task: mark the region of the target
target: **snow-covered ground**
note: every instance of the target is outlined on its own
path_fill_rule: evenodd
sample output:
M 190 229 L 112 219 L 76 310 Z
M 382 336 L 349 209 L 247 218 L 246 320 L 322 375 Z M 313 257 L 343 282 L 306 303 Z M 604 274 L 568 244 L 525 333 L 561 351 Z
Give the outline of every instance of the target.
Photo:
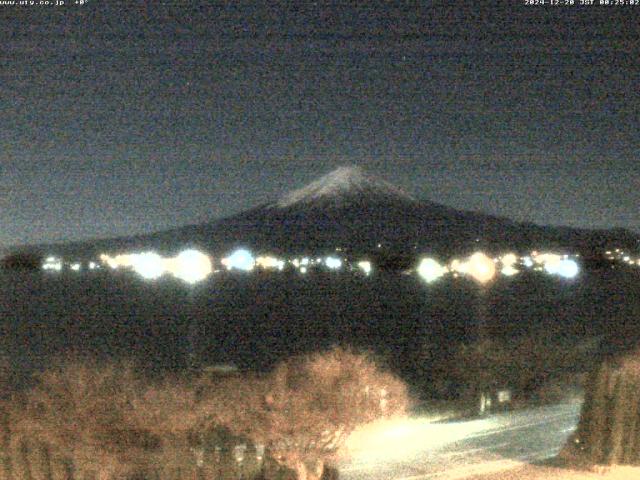
M 511 470 L 532 462 L 540 461 L 553 457 L 558 453 L 577 424 L 580 408 L 579 401 L 504 413 L 462 422 L 433 423 L 426 419 L 417 418 L 375 425 L 366 430 L 355 433 L 349 441 L 350 458 L 340 466 L 341 478 L 348 480 L 397 480 L 464 479 L 476 475 Z

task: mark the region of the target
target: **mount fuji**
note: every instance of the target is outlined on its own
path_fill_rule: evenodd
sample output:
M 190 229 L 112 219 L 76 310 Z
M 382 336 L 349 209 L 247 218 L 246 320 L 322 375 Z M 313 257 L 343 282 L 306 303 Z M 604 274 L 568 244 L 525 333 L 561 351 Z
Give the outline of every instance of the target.
M 336 205 L 358 202 L 388 202 L 392 203 L 403 202 L 409 204 L 418 202 L 415 198 L 394 185 L 374 176 L 367 174 L 359 167 L 341 167 L 304 187 L 293 191 L 281 197 L 272 207 L 277 208 L 288 208 L 296 205 L 331 204 Z
M 94 254 L 101 251 L 131 248 L 153 248 L 163 251 L 174 251 L 188 245 L 201 246 L 216 255 L 238 246 L 279 254 L 310 254 L 332 252 L 338 248 L 347 253 L 374 256 L 382 252 L 397 255 L 412 255 L 425 252 L 446 256 L 456 255 L 480 248 L 494 251 L 557 248 L 585 252 L 589 255 L 614 245 L 637 249 L 639 236 L 623 229 L 597 230 L 542 226 L 478 212 L 462 211 L 419 198 L 386 181 L 355 167 L 340 167 L 306 186 L 289 192 L 271 202 L 214 222 L 186 226 L 146 235 L 56 246 L 55 251 Z

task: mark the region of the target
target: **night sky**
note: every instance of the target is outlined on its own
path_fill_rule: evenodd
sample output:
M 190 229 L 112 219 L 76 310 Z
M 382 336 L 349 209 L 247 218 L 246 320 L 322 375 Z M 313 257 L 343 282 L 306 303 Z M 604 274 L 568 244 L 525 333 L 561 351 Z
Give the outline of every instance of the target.
M 605 228 L 620 226 L 640 231 L 640 6 L 580 7 L 524 6 L 524 2 L 434 2 L 428 7 L 398 7 L 368 2 L 357 8 L 341 2 L 289 2 L 297 7 L 273 7 L 275 2 L 146 2 L 148 8 L 126 8 L 124 2 L 90 1 L 88 5 L 63 7 L 0 7 L 0 246 L 130 234 L 223 217 L 262 203 L 307 183 L 341 165 L 359 165 L 418 196 L 458 208 L 478 210 L 538 223 Z

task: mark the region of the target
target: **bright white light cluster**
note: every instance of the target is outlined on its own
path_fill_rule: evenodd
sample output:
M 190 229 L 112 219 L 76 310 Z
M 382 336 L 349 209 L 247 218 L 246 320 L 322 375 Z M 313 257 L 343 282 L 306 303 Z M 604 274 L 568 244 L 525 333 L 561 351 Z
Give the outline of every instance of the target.
M 204 280 L 212 271 L 212 263 L 210 257 L 197 250 L 189 249 L 182 252 L 177 256 L 172 258 L 164 258 L 154 252 L 144 252 L 132 254 L 121 254 L 113 257 L 103 253 L 100 257 L 101 261 L 113 269 L 122 268 L 127 268 L 131 269 L 144 278 L 150 280 L 154 280 L 166 274 L 170 274 L 188 283 L 194 283 Z
M 530 255 L 521 257 L 512 252 L 503 254 L 492 259 L 482 252 L 477 252 L 465 259 L 452 259 L 448 266 L 442 265 L 432 258 L 422 258 L 416 270 L 419 276 L 428 283 L 434 282 L 450 272 L 454 277 L 463 276 L 469 277 L 481 284 L 485 284 L 491 281 L 499 274 L 506 276 L 514 276 L 521 272 L 522 268 L 527 268 L 566 278 L 573 278 L 577 276 L 580 270 L 578 262 L 566 254 L 561 255 L 556 253 L 532 251 Z
M 314 266 L 321 265 L 323 264 L 323 259 L 321 258 L 314 259 L 309 257 L 303 257 L 299 258 L 297 257 L 290 260 L 289 263 L 294 267 L 299 270 L 300 273 L 304 275 L 304 274 L 308 273 L 310 268 Z
M 541 268 L 547 273 L 560 276 L 564 278 L 575 278 L 579 272 L 579 267 L 576 261 L 572 259 L 571 260 L 567 254 L 563 255 L 552 253 L 544 253 L 532 252 L 532 257 L 533 263 L 538 265 L 537 269 Z
M 234 269 L 244 271 L 251 271 L 255 268 L 256 261 L 252 253 L 245 249 L 238 249 L 233 252 L 227 257 L 222 259 L 221 262 L 226 268 L 228 270 L 232 270 Z
M 63 266 L 62 259 L 54 256 L 47 256 L 42 266 L 43 270 L 58 272 L 61 271 Z
M 463 262 L 457 261 L 452 261 L 451 269 L 461 274 L 469 276 L 479 283 L 484 284 L 488 282 L 494 278 L 496 274 L 495 262 L 485 254 L 482 252 L 476 252 Z
M 327 267 L 328 268 L 332 270 L 337 270 L 342 268 L 342 260 L 339 258 L 331 256 L 329 256 L 325 258 L 324 262 Z
M 457 259 L 453 259 L 448 267 L 443 265 L 431 258 L 423 258 L 417 268 L 417 272 L 420 277 L 428 283 L 434 282 L 446 274 L 450 272 L 456 277 L 460 275 L 464 275 L 470 277 L 479 283 L 483 284 L 488 282 L 494 278 L 496 274 L 495 262 L 485 254 L 481 252 L 477 252 L 463 260 Z
M 258 256 L 255 261 L 255 265 L 265 270 L 277 270 L 281 271 L 284 269 L 285 261 L 272 256 Z
M 42 265 L 42 269 L 45 271 L 60 272 L 66 268 L 70 271 L 75 272 L 83 272 L 83 264 L 80 262 L 74 262 L 70 263 L 66 262 L 61 258 L 53 255 L 48 255 L 45 259 Z M 97 265 L 93 262 L 89 262 L 89 269 L 95 269 Z
M 364 261 L 359 261 L 357 264 L 358 268 L 367 276 L 371 274 L 372 270 L 372 265 L 370 261 L 368 261 L 362 260 Z
M 528 255 L 523 256 L 510 252 L 491 258 L 482 252 L 477 252 L 466 258 L 451 260 L 449 264 L 442 264 L 432 258 L 422 258 L 414 271 L 427 283 L 432 283 L 448 274 L 454 277 L 466 276 L 481 284 L 487 284 L 498 275 L 513 276 L 525 269 L 531 269 L 566 278 L 575 278 L 580 270 L 578 262 L 568 255 L 549 252 L 539 252 L 534 250 Z M 117 255 L 113 257 L 106 255 L 101 256 L 102 262 L 112 268 L 130 268 L 146 279 L 156 279 L 168 272 L 189 283 L 201 281 L 213 272 L 211 258 L 195 250 L 188 250 L 173 258 L 164 258 L 153 252 Z M 306 257 L 298 257 L 288 260 L 265 254 L 255 256 L 249 249 L 241 248 L 232 252 L 220 262 L 228 270 L 235 270 L 249 272 L 257 268 L 266 271 L 283 271 L 287 264 L 292 265 L 303 275 L 314 269 L 327 269 L 333 271 L 339 271 L 346 267 L 350 271 L 359 271 L 369 276 L 375 267 L 370 260 L 350 260 L 334 255 L 314 258 Z M 631 256 L 620 250 L 606 252 L 611 256 L 618 255 L 622 260 L 632 264 L 634 261 Z M 49 269 L 62 268 L 62 262 L 51 256 L 43 267 Z M 92 261 L 88 269 L 99 268 Z M 73 265 L 71 269 L 79 269 Z
M 151 280 L 158 278 L 165 273 L 165 267 L 163 258 L 155 252 L 144 252 L 139 254 L 134 254 L 130 256 L 131 268 L 143 278 Z
M 573 278 L 577 276 L 579 272 L 579 267 L 576 261 L 571 259 L 563 259 L 557 264 L 550 267 L 545 267 L 549 273 L 558 275 L 565 278 Z
M 516 275 L 520 271 L 515 267 L 518 262 L 518 256 L 513 253 L 508 253 L 500 257 L 501 267 L 500 273 L 506 276 L 511 276 Z
M 200 251 L 193 249 L 183 251 L 175 258 L 166 260 L 167 270 L 176 277 L 188 283 L 196 283 L 206 279 L 212 272 L 212 263 L 210 257 Z
M 419 276 L 428 283 L 432 283 L 441 277 L 448 272 L 448 269 L 439 264 L 437 261 L 431 258 L 424 258 L 420 263 L 417 270 Z

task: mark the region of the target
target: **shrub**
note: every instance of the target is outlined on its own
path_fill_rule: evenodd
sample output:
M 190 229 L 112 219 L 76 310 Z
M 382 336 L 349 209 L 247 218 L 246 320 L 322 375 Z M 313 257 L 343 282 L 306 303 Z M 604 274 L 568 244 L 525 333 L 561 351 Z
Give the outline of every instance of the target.
M 352 352 L 342 348 L 334 348 L 328 352 L 296 357 L 281 363 L 266 377 L 243 381 L 232 379 L 210 390 L 212 422 L 226 426 L 233 432 L 265 445 L 276 462 L 294 471 L 299 479 L 321 478 L 325 463 L 335 457 L 349 434 L 358 426 L 381 418 L 405 414 L 409 403 L 405 385 L 393 375 L 378 368 L 369 356 Z
M 138 428 L 127 420 L 134 398 L 144 389 L 144 385 L 131 366 L 123 363 L 101 366 L 88 362 L 70 362 L 50 369 L 38 375 L 34 386 L 30 391 L 20 394 L 11 413 L 13 451 L 19 451 L 35 440 L 51 449 L 48 455 L 73 464 L 80 474 L 92 472 L 100 478 L 107 478 L 111 475 L 124 474 L 130 470 L 130 463 L 139 462 L 143 452 L 158 446 L 158 440 L 149 431 Z
M 334 457 L 351 431 L 363 423 L 405 412 L 408 403 L 405 385 L 390 373 L 380 370 L 368 356 L 337 348 L 329 352 L 297 357 L 281 363 L 270 374 L 221 377 L 208 375 L 176 377 L 153 381 L 143 377 L 129 364 L 124 362 L 101 365 L 87 360 L 67 362 L 39 374 L 30 390 L 16 393 L 11 399 L 0 399 L 0 441 L 1 478 L 53 478 L 109 480 L 131 480 L 141 478 L 179 478 L 236 475 L 238 466 L 232 456 L 232 447 L 240 443 L 249 444 L 248 453 L 257 445 L 265 446 L 264 478 L 275 479 L 285 471 L 299 479 L 319 479 L 326 463 Z

